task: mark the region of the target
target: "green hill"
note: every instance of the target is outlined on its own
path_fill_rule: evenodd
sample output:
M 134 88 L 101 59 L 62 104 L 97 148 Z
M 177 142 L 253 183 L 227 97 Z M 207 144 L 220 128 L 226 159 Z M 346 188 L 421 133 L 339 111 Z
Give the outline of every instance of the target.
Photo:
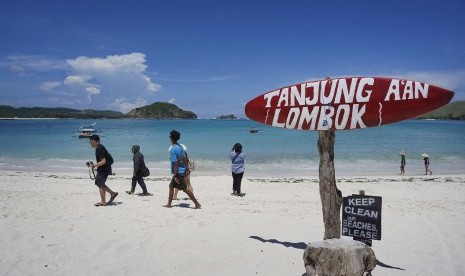
M 456 120 L 465 120 L 465 101 L 456 101 L 458 102 L 453 102 L 446 105 L 438 109 L 431 112 L 418 117 L 418 119 L 435 119 Z
M 110 111 L 83 110 L 79 110 L 68 108 L 56 108 L 34 107 L 30 108 L 26 107 L 15 108 L 10 106 L 1 105 L 0 108 L 0 118 L 72 118 L 85 119 L 89 118 L 93 119 L 104 118 L 120 118 L 124 117 L 124 114 L 120 112 Z
M 229 120 L 236 119 L 238 118 L 233 115 L 235 114 L 230 114 L 226 115 L 222 115 L 215 118 L 217 119 L 222 120 Z
M 156 103 L 138 108 L 135 109 L 126 114 L 119 112 L 108 110 L 101 111 L 88 109 L 84 110 L 80 110 L 68 108 L 56 108 L 34 107 L 30 108 L 26 107 L 15 108 L 10 106 L 0 105 L 0 118 L 65 118 L 88 119 L 93 119 L 108 118 L 112 119 L 127 118 L 144 118 L 167 119 L 197 119 L 197 115 L 190 111 L 183 110 L 173 104 L 158 102 Z
M 197 115 L 190 111 L 186 111 L 176 106 L 176 105 L 164 102 L 156 102 L 151 105 L 149 105 L 134 109 L 125 115 L 130 118 L 145 118 L 166 119 L 197 119 Z

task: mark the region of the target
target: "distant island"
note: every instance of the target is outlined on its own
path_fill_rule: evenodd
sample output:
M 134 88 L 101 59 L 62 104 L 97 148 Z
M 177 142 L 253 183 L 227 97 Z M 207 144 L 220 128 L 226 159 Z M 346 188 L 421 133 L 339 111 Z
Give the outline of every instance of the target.
M 236 117 L 232 114 L 228 114 L 230 115 L 223 115 L 216 117 L 216 119 L 223 120 L 237 119 L 237 117 Z
M 34 107 L 30 108 L 26 107 L 15 108 L 10 106 L 0 105 L 0 118 L 12 119 L 15 118 L 61 118 L 84 119 L 101 119 L 105 118 L 112 119 L 135 118 L 168 119 L 197 119 L 197 115 L 193 112 L 184 110 L 173 104 L 162 102 L 155 102 L 155 103 L 134 109 L 125 114 L 117 111 L 105 110 L 101 111 L 88 109 L 84 110 L 80 110 L 60 107 L 56 108 Z M 456 101 L 448 104 L 434 111 L 418 117 L 417 119 L 463 120 L 465 120 L 465 101 Z M 219 116 L 215 119 L 238 119 L 232 114 Z
M 56 108 L 34 107 L 30 108 L 26 107 L 15 108 L 10 106 L 0 105 L 0 118 L 62 118 L 85 119 L 101 119 L 105 118 L 112 119 L 135 118 L 173 119 L 197 119 L 197 115 L 190 111 L 186 111 L 173 104 L 162 102 L 156 102 L 152 104 L 134 109 L 125 114 L 120 112 L 107 110 L 101 111 L 88 109 L 84 110 L 80 110 L 68 108 Z
M 418 117 L 418 119 L 429 119 L 452 120 L 465 120 L 465 101 L 457 101 L 448 104 L 440 108 L 428 113 Z
M 176 105 L 164 102 L 157 102 L 150 105 L 140 107 L 132 110 L 125 115 L 129 118 L 143 118 L 164 119 L 197 119 L 197 115 L 190 111 L 186 111 L 176 106 Z

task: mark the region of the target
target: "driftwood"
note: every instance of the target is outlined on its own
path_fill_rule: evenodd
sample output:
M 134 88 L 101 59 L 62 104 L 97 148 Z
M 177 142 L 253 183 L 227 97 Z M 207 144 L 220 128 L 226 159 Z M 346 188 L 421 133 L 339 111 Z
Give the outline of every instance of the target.
M 342 195 L 341 191 L 337 189 L 336 182 L 334 164 L 334 153 L 335 131 L 320 131 L 319 134 L 318 145 L 318 149 L 320 157 L 319 170 L 319 184 L 321 203 L 322 201 L 323 219 L 325 228 L 324 239 L 340 238 L 341 236 L 340 230 L 341 226 L 340 213 L 342 202 Z
M 366 245 L 358 241 L 335 239 L 328 239 L 328 240 L 310 243 L 305 250 L 303 258 L 307 276 L 325 275 L 330 276 L 362 276 L 365 272 L 370 274 L 377 264 L 376 257 L 372 249 Z

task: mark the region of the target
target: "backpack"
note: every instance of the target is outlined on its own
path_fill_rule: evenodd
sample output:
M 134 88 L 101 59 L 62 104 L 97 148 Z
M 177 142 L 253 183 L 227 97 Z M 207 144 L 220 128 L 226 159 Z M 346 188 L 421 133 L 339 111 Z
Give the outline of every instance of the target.
M 105 147 L 106 154 L 105 158 L 107 162 L 107 163 L 109 166 L 109 175 L 113 175 L 112 168 L 113 167 L 111 167 L 114 162 L 114 160 L 112 156 L 108 151 L 108 149 L 107 151 Z
M 141 160 L 139 167 L 140 165 L 139 169 L 139 173 L 144 177 L 148 177 L 150 175 L 150 171 L 146 165 L 144 159 L 143 155 L 141 153 L 141 157 L 140 162 Z
M 183 152 L 182 156 L 179 157 L 177 161 L 178 166 L 182 165 L 189 171 L 194 171 L 195 169 L 195 162 L 191 159 L 189 159 L 189 158 L 186 151 L 183 149 L 181 145 L 177 144 L 182 150 Z
M 195 164 L 194 160 L 190 159 L 189 158 L 187 154 L 188 153 L 184 151 L 187 162 L 187 166 L 189 170 L 190 171 L 194 171 L 195 169 Z
M 141 175 L 144 177 L 148 177 L 150 174 L 150 170 L 144 165 L 140 170 Z
M 105 158 L 108 162 L 111 166 L 114 162 L 114 160 L 111 154 L 107 151 L 107 157 Z

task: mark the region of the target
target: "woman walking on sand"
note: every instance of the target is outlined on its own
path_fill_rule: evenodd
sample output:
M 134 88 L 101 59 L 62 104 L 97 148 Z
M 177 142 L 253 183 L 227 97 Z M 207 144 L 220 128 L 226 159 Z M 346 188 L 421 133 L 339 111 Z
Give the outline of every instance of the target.
M 146 168 L 144 157 L 140 151 L 140 146 L 138 145 L 134 145 L 131 147 L 131 151 L 133 154 L 133 174 L 131 186 L 131 190 L 125 192 L 132 196 L 135 193 L 136 183 L 138 183 L 142 189 L 142 191 L 143 191 L 141 195 L 145 196 L 150 195 L 147 190 L 146 185 L 144 181 L 142 173 L 142 169 Z
M 232 163 L 231 167 L 233 180 L 233 193 L 230 195 L 239 196 L 244 196 L 245 194 L 241 192 L 241 183 L 245 169 L 244 165 L 245 163 L 245 157 L 246 157 L 244 152 L 242 152 L 242 146 L 240 143 L 236 143 L 233 147 L 231 152 L 229 154 L 229 159 L 230 157 Z
M 429 163 L 429 157 L 427 153 L 424 153 L 420 155 L 424 158 L 425 171 L 425 175 L 429 174 L 427 173 L 429 172 L 431 176 L 433 171 L 429 170 L 430 161 Z

